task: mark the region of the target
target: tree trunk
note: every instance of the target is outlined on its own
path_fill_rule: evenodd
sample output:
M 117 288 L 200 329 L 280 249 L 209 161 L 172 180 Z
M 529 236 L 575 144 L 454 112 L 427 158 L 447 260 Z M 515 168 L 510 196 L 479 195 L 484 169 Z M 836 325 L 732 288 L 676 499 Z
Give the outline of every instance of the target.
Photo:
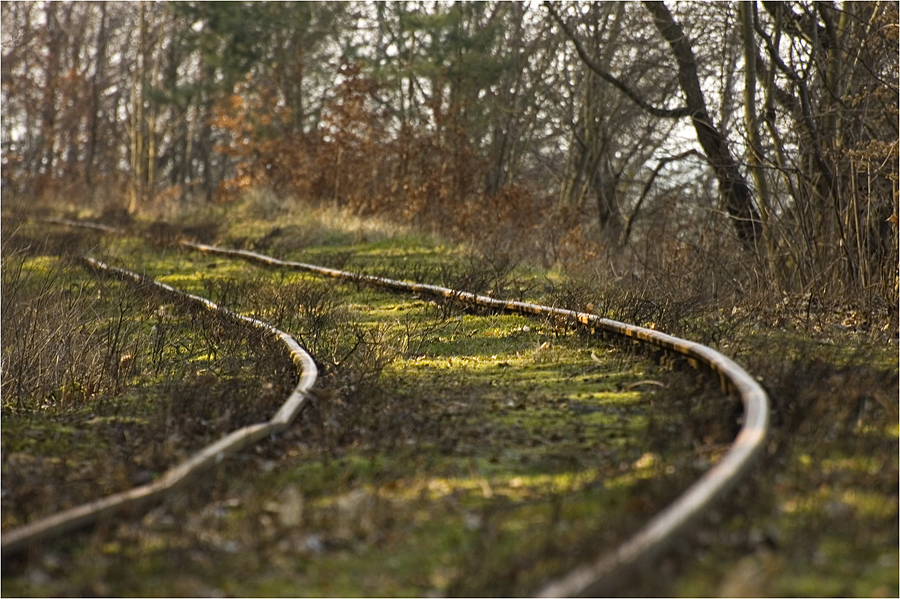
M 695 131 L 706 158 L 716 175 L 725 207 L 732 220 L 738 237 L 746 247 L 755 249 L 761 238 L 761 220 L 750 189 L 728 147 L 727 140 L 711 121 L 700 85 L 697 66 L 691 45 L 680 26 L 663 3 L 645 1 L 644 6 L 653 17 L 656 28 L 669 44 L 678 66 L 678 78 Z

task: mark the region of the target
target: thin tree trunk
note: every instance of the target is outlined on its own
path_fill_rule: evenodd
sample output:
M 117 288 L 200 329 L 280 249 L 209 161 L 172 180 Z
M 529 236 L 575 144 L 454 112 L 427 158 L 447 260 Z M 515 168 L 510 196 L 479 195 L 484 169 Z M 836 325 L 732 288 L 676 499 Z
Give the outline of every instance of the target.
M 39 147 L 43 147 L 43 151 L 38 154 L 43 156 L 37 163 L 37 172 L 47 179 L 52 178 L 54 174 L 54 161 L 57 143 L 56 128 L 56 120 L 57 110 L 56 101 L 60 53 L 59 48 L 59 41 L 60 37 L 57 16 L 58 5 L 50 2 L 45 9 L 45 15 L 49 39 L 48 44 L 48 56 L 44 70 L 45 78 L 45 83 L 43 96 Z
M 93 184 L 93 170 L 95 161 L 99 132 L 100 94 L 105 75 L 107 34 L 106 36 L 107 10 L 106 3 L 100 3 L 99 7 L 100 13 L 100 22 L 96 45 L 96 61 L 95 70 L 91 82 L 91 115 L 89 129 L 88 145 L 86 153 L 84 174 L 86 187 L 90 190 Z
M 768 269 L 771 275 L 779 277 L 776 260 L 775 240 L 773 239 L 769 211 L 771 204 L 771 197 L 762 158 L 763 154 L 757 109 L 756 90 L 756 66 L 758 55 L 754 34 L 751 10 L 755 10 L 749 2 L 740 2 L 738 6 L 743 43 L 745 76 L 744 87 L 744 117 L 749 145 L 748 159 L 756 187 Z
M 143 131 L 144 113 L 143 109 L 144 101 L 145 69 L 145 39 L 146 28 L 145 5 L 141 2 L 139 12 L 139 18 L 138 47 L 136 51 L 137 64 L 132 77 L 132 100 L 130 125 L 131 129 L 131 178 L 129 212 L 135 212 L 142 200 L 143 182 L 143 162 L 144 146 Z

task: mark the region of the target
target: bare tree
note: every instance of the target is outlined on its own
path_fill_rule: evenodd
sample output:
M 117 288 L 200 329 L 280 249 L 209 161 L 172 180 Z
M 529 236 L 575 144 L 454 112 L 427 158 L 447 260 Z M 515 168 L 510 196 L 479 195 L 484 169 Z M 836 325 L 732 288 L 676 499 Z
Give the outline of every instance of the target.
M 552 3 L 546 1 L 544 5 L 575 46 L 581 59 L 599 76 L 613 85 L 638 106 L 652 116 L 662 118 L 677 118 L 690 117 L 699 143 L 709 164 L 715 172 L 723 202 L 732 220 L 735 231 L 746 247 L 754 249 L 761 237 L 760 217 L 751 191 L 729 147 L 729 142 L 713 123 L 708 113 L 706 100 L 701 88 L 698 67 L 690 41 L 664 4 L 660 2 L 645 2 L 644 5 L 659 33 L 668 44 L 677 67 L 677 78 L 683 98 L 684 105 L 675 108 L 661 107 L 653 104 L 624 80 L 612 74 L 588 52 L 579 36 L 560 15 Z

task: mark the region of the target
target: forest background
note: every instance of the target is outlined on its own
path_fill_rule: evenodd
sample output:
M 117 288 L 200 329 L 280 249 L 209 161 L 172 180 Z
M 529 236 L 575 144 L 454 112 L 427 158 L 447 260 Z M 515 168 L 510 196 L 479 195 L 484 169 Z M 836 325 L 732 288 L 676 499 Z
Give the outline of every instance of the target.
M 28 199 L 30 205 L 63 198 L 74 208 L 89 206 L 109 214 L 175 215 L 197 205 L 230 202 L 249 191 L 401 221 L 498 255 L 613 281 L 636 281 L 659 290 L 679 289 L 713 303 L 760 296 L 769 304 L 790 300 L 815 308 L 851 305 L 896 334 L 898 291 L 898 11 L 893 2 L 601 3 L 410 2 L 186 3 L 3 2 L 2 9 L 2 200 Z

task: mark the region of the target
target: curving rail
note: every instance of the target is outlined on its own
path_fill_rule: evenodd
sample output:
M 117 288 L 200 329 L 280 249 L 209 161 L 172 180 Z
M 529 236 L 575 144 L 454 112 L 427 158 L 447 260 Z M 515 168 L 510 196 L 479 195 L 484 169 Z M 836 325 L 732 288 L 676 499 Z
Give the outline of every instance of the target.
M 254 424 L 235 430 L 202 449 L 180 464 L 168 470 L 153 482 L 60 512 L 48 517 L 3 533 L 0 542 L 3 557 L 17 553 L 34 544 L 92 524 L 101 519 L 127 510 L 136 511 L 143 509 L 178 488 L 196 479 L 199 474 L 222 461 L 224 457 L 235 453 L 267 437 L 284 431 L 304 406 L 309 392 L 317 379 L 317 367 L 312 357 L 288 334 L 262 321 L 227 310 L 204 298 L 190 294 L 142 275 L 124 269 L 113 267 L 92 258 L 82 258 L 83 265 L 95 272 L 111 276 L 145 287 L 151 287 L 189 301 L 251 327 L 259 328 L 279 339 L 287 348 L 292 360 L 299 369 L 300 377 L 297 385 L 273 417 L 266 422 Z
M 744 414 L 741 428 L 730 449 L 718 462 L 671 504 L 656 515 L 637 533 L 613 551 L 590 563 L 579 567 L 539 589 L 537 595 L 542 597 L 611 594 L 633 573 L 667 549 L 687 526 L 701 517 L 706 509 L 730 490 L 746 474 L 763 451 L 769 427 L 768 397 L 762 387 L 745 371 L 729 358 L 706 346 L 649 329 L 623 323 L 591 314 L 520 301 L 508 301 L 433 285 L 407 282 L 369 275 L 347 272 L 300 262 L 285 261 L 246 250 L 230 249 L 181 240 L 182 247 L 202 252 L 243 259 L 275 267 L 297 270 L 402 292 L 415 293 L 448 299 L 485 309 L 557 318 L 576 326 L 581 326 L 653 346 L 685 358 L 694 365 L 703 365 L 718 374 L 723 387 L 738 394 L 743 404 Z M 78 222 L 57 220 L 53 223 L 73 226 L 83 226 Z

